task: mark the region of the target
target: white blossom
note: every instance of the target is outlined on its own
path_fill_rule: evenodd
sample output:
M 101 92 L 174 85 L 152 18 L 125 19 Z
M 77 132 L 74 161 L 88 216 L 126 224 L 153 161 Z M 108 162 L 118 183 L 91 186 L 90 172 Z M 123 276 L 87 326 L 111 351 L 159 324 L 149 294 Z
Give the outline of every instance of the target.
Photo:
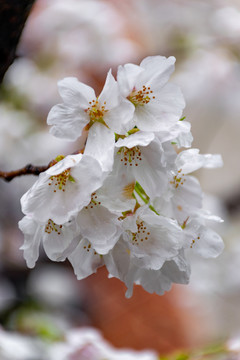
M 121 239 L 109 254 L 104 257 L 105 262 L 110 275 L 120 279 L 124 282 L 127 288 L 126 297 L 132 297 L 133 289 L 134 284 L 142 286 L 147 292 L 154 293 L 161 295 L 170 290 L 173 283 L 186 284 L 189 282 L 190 270 L 190 265 L 184 255 L 183 250 L 179 251 L 178 255 L 163 263 L 162 267 L 157 270 L 148 269 L 142 266 L 137 265 L 134 261 L 133 253 L 131 253 L 129 244 Z
M 207 212 L 201 210 L 189 216 L 184 225 L 185 241 L 185 247 L 190 248 L 194 252 L 200 255 L 205 258 L 214 258 L 218 256 L 222 252 L 224 248 L 224 244 L 222 239 L 214 230 L 209 227 L 209 223 L 211 224 L 214 222 L 222 222 L 223 220 L 217 216 L 214 216 Z
M 179 251 L 182 247 L 182 229 L 174 220 L 156 214 L 146 206 L 145 206 L 138 209 L 135 214 L 127 216 L 123 221 L 123 226 L 125 230 L 123 234 L 123 240 L 129 244 L 129 249 L 134 259 L 132 261 L 143 268 L 156 270 L 160 269 L 165 261 L 171 259 L 178 254 Z
M 162 214 L 176 219 L 181 224 L 194 212 L 202 208 L 202 200 L 203 196 L 201 187 L 199 181 L 194 177 L 188 174 L 197 170 L 202 167 L 218 167 L 222 165 L 222 160 L 220 155 L 200 154 L 198 149 L 189 149 L 176 154 L 175 153 L 175 159 L 168 169 L 169 170 L 168 175 L 169 179 L 168 184 L 168 189 L 161 197 L 157 195 L 153 202 L 157 211 Z M 171 161 L 173 159 L 174 155 L 170 154 Z M 167 158 L 168 154 L 166 154 L 166 161 L 169 162 Z
M 68 254 L 71 253 L 74 248 L 74 238 L 78 235 L 79 231 L 77 224 L 73 219 L 64 224 L 60 225 L 54 223 L 52 219 L 48 219 L 47 223 L 39 223 L 29 216 L 25 216 L 19 223 L 19 227 L 24 235 L 24 243 L 20 248 L 24 253 L 24 257 L 27 263 L 28 267 L 33 268 L 39 256 L 39 249 L 41 242 L 43 245 L 43 247 L 47 255 L 51 260 L 56 261 L 61 261 L 65 260 Z
M 58 86 L 60 94 L 64 102 L 63 104 L 55 105 L 49 113 L 47 121 L 52 127 L 50 131 L 53 135 L 64 139 L 75 140 L 81 135 L 85 126 L 88 125 L 89 131 L 88 139 L 85 153 L 93 156 L 98 159 L 105 171 L 111 170 L 114 145 L 114 133 L 123 134 L 130 130 L 128 123 L 132 117 L 134 110 L 134 106 L 121 96 L 119 92 L 118 85 L 109 70 L 104 87 L 99 97 L 96 97 L 94 90 L 90 87 L 80 82 L 75 78 L 66 78 L 59 82 Z M 104 159 L 102 155 L 102 147 L 105 147 Z M 107 149 L 107 158 L 106 154 Z
M 0 356 L 1 360 L 48 360 L 48 349 L 46 345 L 37 338 L 32 338 L 28 336 L 15 332 L 6 331 L 0 327 Z
M 134 116 L 132 122 L 132 127 L 136 126 L 143 131 L 162 131 L 168 129 L 176 122 L 180 119 L 185 103 L 181 92 L 178 86 L 167 82 L 174 69 L 175 58 L 173 57 L 166 58 L 162 56 L 151 56 L 144 59 L 139 66 L 132 64 L 127 64 L 123 66 L 119 66 L 117 77 L 117 79 L 121 93 L 130 103 L 134 104 L 135 108 Z
M 80 229 L 81 233 L 83 237 L 90 241 L 96 251 L 100 254 L 106 254 L 115 244 L 118 240 L 121 233 L 120 225 L 118 220 L 118 216 L 110 211 L 105 207 L 101 205 L 101 201 L 99 201 L 97 193 L 93 193 L 91 199 L 90 203 L 81 210 L 78 215 L 76 220 Z
M 93 273 L 97 271 L 98 268 L 104 264 L 103 257 L 98 254 L 87 239 L 80 237 L 79 237 L 77 246 L 74 250 L 68 257 L 68 259 L 72 265 L 74 270 L 75 275 L 76 275 L 78 280 L 85 278 Z
M 155 135 L 160 141 L 162 143 L 164 143 L 170 141 L 175 144 L 180 148 L 180 147 L 184 147 L 186 148 L 191 147 L 191 144 L 193 140 L 193 137 L 190 130 L 191 130 L 191 124 L 188 122 L 181 119 L 179 119 L 181 120 L 175 123 L 168 129 L 156 132 Z
M 60 225 L 68 221 L 76 212 L 80 210 L 89 203 L 91 199 L 91 195 L 96 189 L 100 187 L 103 181 L 102 174 L 102 170 L 100 164 L 93 158 L 87 155 L 77 154 L 79 155 L 70 155 L 65 158 L 44 172 L 40 174 L 39 178 L 28 192 L 24 194 L 21 200 L 22 212 L 27 215 L 31 215 L 36 221 L 45 222 L 51 219 L 56 223 Z
M 116 146 L 119 150 L 115 156 L 115 165 L 120 175 L 123 171 L 129 179 L 139 182 L 149 196 L 152 197 L 156 195 L 156 193 L 160 194 L 164 192 L 167 187 L 167 174 L 164 168 L 164 153 L 160 143 L 156 138 L 154 141 L 154 133 L 139 131 L 123 139 L 119 139 L 116 144 Z
M 50 355 L 49 360 L 100 360 L 106 359 L 113 360 L 157 360 L 158 358 L 157 354 L 153 351 L 148 350 L 142 351 L 137 351 L 130 349 L 117 349 L 115 348 L 102 338 L 101 334 L 95 329 L 91 328 L 83 328 L 79 329 L 72 329 L 67 332 L 65 341 L 54 345 L 51 348 L 49 354 Z

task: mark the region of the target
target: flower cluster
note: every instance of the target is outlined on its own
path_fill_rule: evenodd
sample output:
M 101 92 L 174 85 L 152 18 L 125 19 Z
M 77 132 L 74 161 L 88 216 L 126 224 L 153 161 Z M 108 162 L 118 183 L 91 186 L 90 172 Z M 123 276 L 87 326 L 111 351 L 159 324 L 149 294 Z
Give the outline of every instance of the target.
M 211 168 L 221 166 L 222 162 L 220 155 L 200 155 L 198 149 L 191 149 L 192 136 L 190 130 L 190 124 L 181 117 L 185 103 L 179 87 L 168 81 L 174 69 L 175 57 L 154 56 L 145 58 L 140 65 L 128 64 L 119 67 L 116 81 L 109 70 L 102 93 L 97 98 L 93 89 L 74 78 L 66 78 L 59 82 L 58 87 L 63 103 L 54 106 L 49 113 L 47 121 L 51 127 L 50 132 L 57 137 L 74 141 L 82 135 L 83 130 L 87 130 L 88 134 L 84 150 L 80 153 L 64 157 L 60 156 L 47 171 L 41 174 L 35 184 L 21 199 L 22 210 L 25 216 L 19 223 L 19 228 L 23 231 L 25 238 L 22 248 L 28 266 L 33 268 L 39 255 L 39 246 L 41 241 L 48 257 L 55 261 L 70 260 L 78 279 L 84 278 L 96 271 L 98 267 L 105 265 L 110 275 L 118 278 L 124 282 L 128 289 L 126 295 L 131 297 L 134 283 L 142 285 L 147 292 L 161 294 L 170 289 L 172 283 L 188 284 L 190 272 L 189 252 L 195 252 L 205 257 L 216 257 L 223 249 L 222 238 L 209 227 L 209 223 L 222 220 L 202 209 L 202 191 L 198 180 L 190 174 L 202 167 Z
M 104 359 L 109 360 L 157 360 L 159 358 L 156 352 L 152 350 L 144 350 L 138 351 L 131 349 L 118 349 L 114 347 L 102 337 L 101 333 L 94 328 L 86 327 L 78 328 L 69 329 L 63 333 L 61 341 L 44 341 L 40 337 L 25 335 L 18 332 L 9 332 L 0 328 L 0 356 L 1 360 L 86 360 L 100 360 Z
M 104 359 L 108 360 L 156 360 L 159 358 L 156 352 L 152 350 L 144 350 L 138 351 L 131 349 L 117 349 L 115 348 L 103 338 L 100 332 L 93 328 L 80 328 L 76 329 L 70 329 L 66 334 L 64 341 L 53 344 L 50 349 L 49 354 L 49 360 L 55 360 L 56 358 L 60 360 L 100 360 Z

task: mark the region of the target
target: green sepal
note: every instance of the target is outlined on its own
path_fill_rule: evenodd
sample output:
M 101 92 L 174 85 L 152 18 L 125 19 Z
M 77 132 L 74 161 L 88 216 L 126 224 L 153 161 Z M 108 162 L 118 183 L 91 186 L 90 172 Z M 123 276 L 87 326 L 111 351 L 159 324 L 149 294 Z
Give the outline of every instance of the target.
M 135 133 L 139 131 L 141 131 L 135 126 L 134 128 L 127 132 L 129 133 L 126 134 L 130 135 Z
M 62 155 L 58 155 L 55 159 L 56 162 L 58 162 L 64 159 L 66 157 Z
M 76 182 L 74 178 L 70 175 L 69 174 L 68 180 L 73 183 L 75 183 Z

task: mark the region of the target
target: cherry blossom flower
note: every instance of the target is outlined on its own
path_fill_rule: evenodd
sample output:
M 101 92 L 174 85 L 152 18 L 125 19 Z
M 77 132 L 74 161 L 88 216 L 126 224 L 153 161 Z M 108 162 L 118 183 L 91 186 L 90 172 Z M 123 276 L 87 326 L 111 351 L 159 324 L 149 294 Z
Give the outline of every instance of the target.
M 21 200 L 22 210 L 24 214 L 32 216 L 36 221 L 45 222 L 51 219 L 56 223 L 60 225 L 68 221 L 77 211 L 81 210 L 84 206 L 88 205 L 91 199 L 91 194 L 102 185 L 103 180 L 101 167 L 97 160 L 87 155 L 77 154 L 79 155 L 70 155 L 65 158 L 44 172 L 40 174 L 39 178 L 29 191 L 24 194 Z
M 129 244 L 121 239 L 109 253 L 109 254 L 103 257 L 107 268 L 111 276 L 113 276 L 124 282 L 127 288 L 126 297 L 132 297 L 133 289 L 134 284 L 142 286 L 147 292 L 154 293 L 161 295 L 170 290 L 173 283 L 186 284 L 189 282 L 190 272 L 190 265 L 185 256 L 183 250 L 180 250 L 178 254 L 170 260 L 164 262 L 161 268 L 157 270 L 148 269 L 142 266 L 137 265 L 134 261 L 134 257 L 130 249 Z
M 105 206 L 101 205 L 101 200 L 100 202 L 96 192 L 94 192 L 91 197 L 90 203 L 86 206 L 78 213 L 76 221 L 81 231 L 82 236 L 88 240 L 93 246 L 96 251 L 100 254 L 106 254 L 115 244 L 117 242 L 122 231 L 118 219 L 119 215 L 115 214 L 108 210 Z
M 129 179 L 139 182 L 149 196 L 152 197 L 156 196 L 156 193 L 160 194 L 164 192 L 167 186 L 167 174 L 164 168 L 164 160 L 162 160 L 164 155 L 160 142 L 156 139 L 154 141 L 154 134 L 150 132 L 145 132 L 139 131 L 123 139 L 119 139 L 116 144 L 116 148 L 120 148 L 115 156 L 115 165 L 120 175 L 123 171 Z
M 53 135 L 64 139 L 75 140 L 80 137 L 85 126 L 88 125 L 89 131 L 88 139 L 85 153 L 91 155 L 98 159 L 105 171 L 111 170 L 113 152 L 115 139 L 114 132 L 120 134 L 125 134 L 130 128 L 128 124 L 133 115 L 134 110 L 134 106 L 120 95 L 117 83 L 109 70 L 104 87 L 99 97 L 96 97 L 94 90 L 90 87 L 80 82 L 75 78 L 66 78 L 58 83 L 59 91 L 64 103 L 54 106 L 51 110 L 48 116 L 47 123 L 53 127 L 49 130 Z M 107 150 L 107 158 L 105 152 L 101 153 L 103 148 Z
M 163 130 L 155 133 L 155 136 L 159 139 L 162 144 L 166 142 L 170 141 L 176 145 L 178 146 L 178 148 L 184 147 L 186 148 L 191 147 L 191 144 L 193 139 L 190 129 L 191 131 L 191 124 L 188 122 L 181 119 L 179 121 L 175 123 L 168 129 Z
M 61 261 L 65 260 L 68 254 L 70 254 L 77 245 L 77 242 L 74 243 L 74 239 L 79 233 L 79 228 L 77 227 L 77 223 L 73 219 L 64 224 L 60 225 L 56 224 L 50 219 L 45 223 L 40 223 L 36 222 L 33 218 L 29 216 L 25 216 L 19 223 L 19 227 L 24 235 L 24 243 L 20 249 L 23 250 L 25 259 L 29 268 L 33 268 L 35 265 L 35 263 L 39 256 L 39 249 L 41 242 L 43 245 L 43 247 L 47 255 L 51 260 L 56 261 Z
M 147 206 L 143 206 L 138 209 L 135 214 L 127 216 L 123 221 L 123 227 L 125 231 L 123 234 L 123 240 L 129 244 L 129 249 L 134 259 L 134 263 L 144 268 L 149 269 L 156 270 L 160 269 L 165 261 L 171 259 L 178 254 L 183 245 L 182 230 L 175 220 L 158 215 L 152 211 Z
M 152 350 L 146 350 L 138 351 L 131 349 L 119 349 L 115 348 L 103 338 L 101 334 L 97 329 L 88 327 L 83 327 L 79 328 L 70 328 L 64 331 L 62 334 L 61 340 L 55 341 L 44 341 L 38 336 L 25 335 L 18 332 L 6 331 L 1 328 L 0 331 L 0 354 L 1 360 L 57 360 L 101 360 L 105 359 L 114 360 L 158 360 L 158 356 L 156 352 Z
M 220 217 L 212 215 L 208 211 L 199 210 L 187 218 L 183 226 L 185 235 L 185 246 L 189 248 L 194 252 L 199 255 L 205 258 L 214 258 L 218 256 L 223 251 L 224 245 L 222 239 L 214 230 L 209 227 L 209 224 L 212 224 L 214 221 L 219 223 L 223 221 Z
M 176 219 L 181 224 L 194 212 L 198 210 L 202 207 L 202 200 L 203 196 L 201 187 L 198 180 L 195 177 L 188 175 L 202 167 L 212 168 L 222 166 L 222 160 L 220 155 L 200 154 L 198 149 L 189 149 L 179 153 L 178 155 L 175 155 L 175 160 L 170 169 L 168 174 L 169 178 L 168 189 L 161 197 L 157 196 L 153 201 L 154 206 L 158 212 L 166 216 Z M 171 158 L 172 154 L 170 154 Z
M 186 174 L 193 172 L 201 168 L 201 167 L 206 168 L 215 168 L 223 166 L 223 162 L 220 154 L 199 154 L 199 149 L 187 149 L 187 150 L 180 152 L 176 160 L 176 165 L 178 169 L 182 169 L 182 172 Z
M 183 174 L 180 172 L 175 175 L 170 176 L 168 191 L 167 191 L 160 197 L 158 196 L 154 199 L 153 204 L 154 208 L 160 213 L 164 215 L 177 220 L 179 224 L 182 224 L 189 215 L 194 211 L 202 207 L 202 200 L 203 196 L 201 188 L 199 182 L 195 177 Z
M 172 125 L 180 119 L 185 103 L 181 92 L 178 86 L 167 82 L 174 69 L 175 58 L 173 57 L 166 58 L 162 56 L 151 56 L 144 59 L 139 66 L 132 64 L 127 64 L 123 66 L 119 66 L 118 70 L 117 79 L 121 93 L 128 101 L 134 105 L 135 110 L 132 122 L 132 127 L 136 126 L 143 131 L 161 131 L 169 129 Z
M 98 268 L 104 265 L 104 261 L 102 256 L 97 253 L 89 241 L 85 238 L 79 237 L 77 246 L 74 250 L 68 257 L 68 259 L 72 265 L 74 270 L 75 275 L 76 275 L 78 280 L 80 280 L 96 272 Z
M 65 337 L 65 341 L 59 342 L 51 347 L 49 354 L 49 360 L 100 360 L 106 359 L 117 360 L 157 360 L 158 358 L 157 354 L 153 351 L 148 350 L 142 351 L 137 351 L 130 349 L 116 349 L 105 340 L 103 339 L 101 335 L 96 329 L 90 328 L 83 328 L 79 329 L 72 329 L 67 332 Z
M 55 105 L 51 110 L 48 116 L 47 123 L 52 126 L 50 132 L 55 136 L 71 140 L 76 140 L 82 133 L 83 128 L 88 124 L 90 128 L 95 124 L 101 124 L 115 132 L 121 134 L 126 132 L 125 125 L 132 116 L 134 108 L 130 103 L 120 96 L 118 86 L 111 73 L 109 70 L 104 87 L 99 97 L 96 97 L 94 90 L 90 87 L 80 82 L 75 78 L 66 78 L 58 82 L 59 92 L 64 102 L 63 104 Z
M 105 180 L 101 188 L 96 191 L 98 199 L 101 203 L 106 208 L 113 213 L 118 215 L 129 211 L 133 211 L 136 205 L 136 200 L 133 194 L 135 187 L 135 180 L 130 176 L 124 171 L 120 171 L 116 166 L 112 171 Z

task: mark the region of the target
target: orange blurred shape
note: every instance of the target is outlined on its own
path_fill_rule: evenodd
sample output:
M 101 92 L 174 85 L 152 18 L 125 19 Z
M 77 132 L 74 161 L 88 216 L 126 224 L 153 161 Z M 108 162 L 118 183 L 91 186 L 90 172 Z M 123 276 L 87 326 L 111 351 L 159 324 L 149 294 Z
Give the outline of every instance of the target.
M 183 287 L 176 286 L 168 293 L 162 296 L 147 293 L 141 286 L 135 286 L 132 298 L 126 300 L 125 295 L 126 287 L 122 282 L 114 278 L 108 279 L 106 268 L 100 268 L 97 273 L 84 280 L 87 294 L 88 312 L 93 325 L 102 331 L 104 337 L 116 347 L 128 347 L 139 350 L 148 348 L 153 349 L 162 354 L 171 352 L 178 349 L 187 349 L 197 345 L 201 337 L 198 333 L 202 326 L 192 310 L 189 311 L 189 307 L 182 305 L 184 301 L 184 296 L 189 296 L 188 291 L 186 294 Z

